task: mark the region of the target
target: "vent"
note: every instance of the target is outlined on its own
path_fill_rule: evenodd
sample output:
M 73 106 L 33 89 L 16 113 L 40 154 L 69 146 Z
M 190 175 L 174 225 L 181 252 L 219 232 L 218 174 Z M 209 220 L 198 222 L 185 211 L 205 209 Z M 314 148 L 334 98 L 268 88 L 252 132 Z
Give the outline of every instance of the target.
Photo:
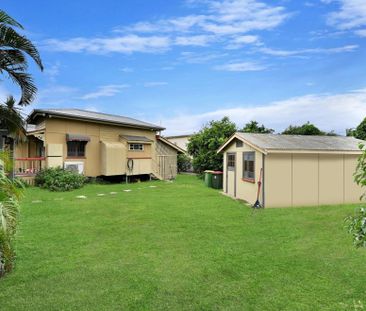
M 82 162 L 65 162 L 64 165 L 64 169 L 67 170 L 79 173 L 79 174 L 83 174 L 84 172 L 84 163 Z

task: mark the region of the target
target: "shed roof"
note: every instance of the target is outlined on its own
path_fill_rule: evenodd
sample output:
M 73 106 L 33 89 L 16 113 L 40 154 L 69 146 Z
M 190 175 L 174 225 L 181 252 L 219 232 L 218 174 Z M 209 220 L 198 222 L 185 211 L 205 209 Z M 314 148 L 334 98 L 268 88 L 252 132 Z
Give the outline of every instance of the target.
M 62 118 L 67 118 L 83 120 L 92 122 L 103 123 L 107 123 L 117 125 L 121 125 L 131 127 L 135 127 L 148 129 L 155 130 L 164 130 L 165 128 L 150 123 L 127 117 L 123 116 L 109 114 L 90 111 L 78 109 L 36 109 L 31 112 L 27 119 L 27 122 L 30 123 L 34 122 L 38 117 L 47 116 L 54 116 Z
M 357 144 L 366 142 L 353 137 L 337 136 L 318 136 L 296 135 L 265 134 L 258 134 L 237 132 L 218 150 L 221 151 L 235 138 L 239 139 L 243 141 L 265 153 L 277 151 L 314 151 L 337 152 L 361 152 Z

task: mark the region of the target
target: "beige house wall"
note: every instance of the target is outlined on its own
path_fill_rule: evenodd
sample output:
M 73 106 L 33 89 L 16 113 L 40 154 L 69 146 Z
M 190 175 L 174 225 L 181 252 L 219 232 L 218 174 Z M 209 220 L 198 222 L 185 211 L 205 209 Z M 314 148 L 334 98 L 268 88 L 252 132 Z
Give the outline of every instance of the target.
M 134 173 L 137 173 L 137 168 L 141 166 L 145 172 L 148 168 L 152 168 L 151 161 L 156 158 L 155 145 L 156 138 L 154 131 L 117 126 L 106 125 L 82 121 L 51 118 L 45 120 L 45 141 L 46 149 L 51 145 L 60 144 L 62 147 L 61 162 L 84 162 L 84 172 L 86 176 L 95 177 L 101 175 L 101 142 L 118 142 L 126 144 L 126 150 L 128 150 L 128 142 L 120 138 L 120 135 L 145 136 L 154 142 L 151 144 L 146 144 L 142 152 L 135 151 L 127 152 L 127 158 L 136 159 Z M 89 136 L 90 140 L 86 145 L 85 158 L 76 157 L 67 157 L 67 153 L 66 134 L 76 134 Z M 114 161 L 120 161 L 124 159 L 116 157 Z M 55 161 L 55 159 L 48 158 L 47 161 L 50 162 Z M 140 158 L 142 163 L 140 165 Z
M 177 154 L 176 150 L 171 147 L 168 145 L 160 141 L 157 141 L 156 150 L 157 154 L 157 158 L 155 163 L 156 165 L 156 170 L 160 176 L 164 179 L 171 179 L 176 177 L 177 173 L 177 158 L 176 154 Z
M 170 141 L 175 144 L 182 149 L 186 151 L 187 151 L 187 147 L 189 140 L 191 136 L 181 136 L 183 137 L 178 137 L 166 138 Z

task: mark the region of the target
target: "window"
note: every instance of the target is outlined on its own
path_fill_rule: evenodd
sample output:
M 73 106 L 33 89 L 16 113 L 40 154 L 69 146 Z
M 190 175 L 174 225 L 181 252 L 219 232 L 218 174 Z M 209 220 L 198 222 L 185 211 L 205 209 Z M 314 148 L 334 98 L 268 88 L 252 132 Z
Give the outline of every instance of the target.
M 243 155 L 243 178 L 246 179 L 253 180 L 254 182 L 255 176 L 255 152 L 244 152 Z
M 85 141 L 68 141 L 67 144 L 67 156 L 70 157 L 85 157 L 85 147 L 87 142 Z
M 231 153 L 227 154 L 227 164 L 228 170 L 234 170 L 235 168 L 236 160 L 236 158 L 235 154 L 229 154 Z
M 243 142 L 239 140 L 236 140 L 236 147 L 243 147 Z
M 129 144 L 129 150 L 132 151 L 143 151 L 144 149 L 144 145 L 142 144 Z

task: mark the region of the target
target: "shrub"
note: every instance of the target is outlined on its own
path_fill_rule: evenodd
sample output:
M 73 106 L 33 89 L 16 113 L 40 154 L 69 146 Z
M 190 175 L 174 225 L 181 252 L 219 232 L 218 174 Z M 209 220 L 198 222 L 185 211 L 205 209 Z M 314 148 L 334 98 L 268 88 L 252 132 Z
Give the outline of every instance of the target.
M 36 175 L 35 180 L 35 184 L 40 187 L 47 189 L 51 191 L 69 191 L 75 189 L 81 188 L 87 182 L 87 178 L 84 176 L 72 171 L 63 169 L 58 167 L 59 168 L 48 168 L 41 171 Z
M 9 179 L 4 170 L 0 170 L 0 277 L 12 270 L 14 263 L 15 255 L 13 243 L 15 236 L 17 227 L 19 211 L 19 199 L 21 199 L 23 187 L 18 181 Z M 0 152 L 0 159 L 5 165 L 3 166 L 7 167 L 7 156 Z
M 346 219 L 348 229 L 349 233 L 351 233 L 353 237 L 353 242 L 354 244 L 357 248 L 362 247 L 366 247 L 366 208 L 358 208 L 354 216 L 348 216 Z
M 366 247 L 366 207 L 362 207 L 357 209 L 354 216 L 350 216 L 345 219 L 348 229 L 349 233 L 351 233 L 353 237 L 353 242 L 356 247 Z M 362 152 L 361 156 L 359 157 L 358 162 L 354 176 L 355 176 L 355 182 L 361 187 L 366 187 L 366 144 L 359 144 L 359 147 Z M 361 200 L 366 198 L 366 192 L 361 196 Z
M 191 158 L 185 154 L 178 154 L 177 159 L 177 164 L 178 172 L 186 172 L 190 170 L 191 170 L 192 164 Z

